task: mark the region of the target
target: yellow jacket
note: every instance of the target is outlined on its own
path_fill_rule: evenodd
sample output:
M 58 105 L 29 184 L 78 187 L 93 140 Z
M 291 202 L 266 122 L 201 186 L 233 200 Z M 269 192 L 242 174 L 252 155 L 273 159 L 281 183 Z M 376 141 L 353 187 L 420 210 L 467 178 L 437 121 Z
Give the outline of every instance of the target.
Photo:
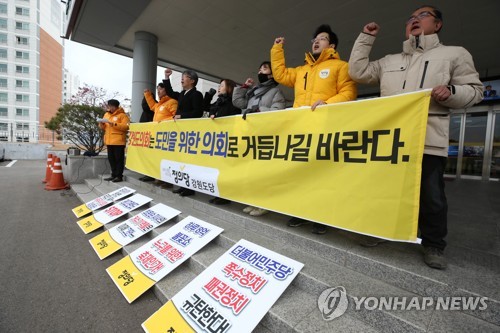
M 153 121 L 158 122 L 166 120 L 172 120 L 176 113 L 178 104 L 176 100 L 171 98 L 167 96 L 162 97 L 159 102 L 155 101 L 151 93 L 146 93 L 145 91 L 144 95 L 148 104 L 150 108 L 154 113 Z
M 295 68 L 286 68 L 285 62 L 283 44 L 274 44 L 271 50 L 271 64 L 273 77 L 277 82 L 290 87 L 294 87 L 295 98 L 293 107 L 310 106 L 320 99 L 328 104 L 354 100 L 357 95 L 357 89 L 356 84 L 350 77 L 348 73 L 348 63 L 344 61 L 340 60 L 338 53 L 332 48 L 324 49 L 316 61 L 310 52 L 305 54 L 305 64 Z
M 104 141 L 105 145 L 126 145 L 126 134 L 129 128 L 130 119 L 124 111 L 122 107 L 119 107 L 114 113 L 106 112 L 103 118 L 108 119 L 111 123 L 99 123 L 99 127 L 105 131 L 104 136 Z

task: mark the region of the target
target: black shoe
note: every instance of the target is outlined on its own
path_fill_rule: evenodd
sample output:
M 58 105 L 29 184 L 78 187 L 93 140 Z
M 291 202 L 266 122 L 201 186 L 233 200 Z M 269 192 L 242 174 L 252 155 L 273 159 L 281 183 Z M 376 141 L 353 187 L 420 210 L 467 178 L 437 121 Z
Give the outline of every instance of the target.
M 116 177 L 112 180 L 110 181 L 114 183 L 121 182 L 123 181 L 123 178 L 121 177 Z
M 117 177 L 110 176 L 112 177 L 109 177 L 102 179 L 105 181 L 111 181 Z
M 226 199 L 220 198 L 215 198 L 215 200 L 213 202 L 214 204 L 219 205 L 223 205 L 231 203 L 232 202 Z
M 162 189 L 166 189 L 173 188 L 173 185 L 169 183 L 165 182 L 162 182 L 162 184 L 160 184 L 160 188 Z
M 424 247 L 424 261 L 429 267 L 442 270 L 446 268 L 447 267 L 447 263 L 444 254 L 443 250 L 433 247 Z
M 322 224 L 314 223 L 313 227 L 311 232 L 314 234 L 325 234 L 327 231 L 327 226 L 326 226 Z
M 191 196 L 195 195 L 195 191 L 188 189 L 184 189 L 183 191 L 178 194 L 182 197 Z
M 155 180 L 154 178 L 148 176 L 144 176 L 140 178 L 139 179 L 139 180 L 145 182 L 149 182 Z
M 295 217 L 293 217 L 288 221 L 287 225 L 290 227 L 297 227 L 310 223 L 309 221 Z
M 374 237 L 370 236 L 362 235 L 358 235 L 358 240 L 360 245 L 364 247 L 375 247 L 379 245 L 380 244 L 388 242 L 387 240 Z
M 184 188 L 180 187 L 177 189 L 172 191 L 173 193 L 178 194 L 179 194 L 184 191 Z

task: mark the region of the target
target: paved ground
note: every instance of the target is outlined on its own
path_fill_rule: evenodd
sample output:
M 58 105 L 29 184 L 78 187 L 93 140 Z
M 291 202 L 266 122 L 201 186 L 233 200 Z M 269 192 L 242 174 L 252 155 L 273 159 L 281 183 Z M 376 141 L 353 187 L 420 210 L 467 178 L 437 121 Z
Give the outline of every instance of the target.
M 100 261 L 87 241 L 91 235 L 85 235 L 76 224 L 76 219 L 70 209 L 81 204 L 77 198 L 64 191 L 45 191 L 41 181 L 45 176 L 44 166 L 46 161 L 31 161 L 21 160 L 8 169 L 5 162 L 0 164 L 0 268 L 0 332 L 142 332 L 140 324 L 160 307 L 160 303 L 150 291 L 129 305 L 104 270 L 123 256 L 116 254 L 106 260 Z
M 104 270 L 123 256 L 116 254 L 101 262 L 88 243 L 89 235 L 84 235 L 77 225 L 71 209 L 82 203 L 67 191 L 45 191 L 41 182 L 45 175 L 45 161 L 19 161 L 9 168 L 5 167 L 9 162 L 0 162 L 0 332 L 143 332 L 139 325 L 162 305 L 150 291 L 129 306 Z M 466 267 L 472 262 L 497 272 L 500 253 L 500 183 L 464 180 L 446 182 L 446 190 L 450 206 L 447 257 L 458 265 Z

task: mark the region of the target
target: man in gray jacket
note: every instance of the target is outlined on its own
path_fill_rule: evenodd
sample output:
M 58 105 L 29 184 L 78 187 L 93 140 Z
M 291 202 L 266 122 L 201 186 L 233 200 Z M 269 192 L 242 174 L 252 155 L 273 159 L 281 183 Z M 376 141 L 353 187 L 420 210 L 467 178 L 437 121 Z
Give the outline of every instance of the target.
M 403 44 L 403 52 L 399 54 L 392 54 L 375 61 L 369 61 L 369 54 L 381 27 L 373 22 L 366 25 L 354 44 L 349 62 L 349 73 L 352 79 L 360 83 L 371 84 L 379 83 L 381 96 L 387 96 L 425 89 L 432 89 L 422 168 L 420 201 L 419 224 L 424 252 L 424 262 L 432 268 L 443 269 L 447 266 L 443 253 L 447 243 L 444 239 L 447 233 L 447 204 L 444 188 L 444 171 L 446 164 L 449 139 L 449 108 L 467 108 L 481 101 L 483 97 L 482 85 L 469 52 L 461 47 L 441 45 L 438 34 L 444 24 L 442 14 L 436 7 L 424 6 L 415 10 L 406 22 L 406 40 Z

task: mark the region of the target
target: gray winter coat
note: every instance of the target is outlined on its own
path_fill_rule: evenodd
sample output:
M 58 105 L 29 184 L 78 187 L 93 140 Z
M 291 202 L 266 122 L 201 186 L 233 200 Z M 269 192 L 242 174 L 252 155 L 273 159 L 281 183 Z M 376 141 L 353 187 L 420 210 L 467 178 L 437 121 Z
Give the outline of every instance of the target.
M 416 37 L 412 36 L 403 43 L 403 52 L 398 54 L 391 54 L 375 61 L 369 61 L 369 55 L 375 39 L 372 35 L 361 33 L 354 44 L 349 62 L 349 73 L 352 79 L 360 83 L 372 84 L 379 83 L 381 96 L 388 96 L 425 89 L 433 88 L 440 85 L 447 85 L 452 95 L 447 100 L 438 102 L 431 98 L 428 119 L 424 153 L 446 157 L 449 143 L 449 108 L 457 109 L 470 107 L 483 99 L 483 86 L 475 69 L 472 57 L 469 52 L 462 47 L 441 45 L 437 34 L 419 36 L 419 45 L 417 46 Z
M 257 109 L 260 111 L 280 110 L 285 109 L 285 97 L 277 85 L 278 85 L 274 80 L 270 80 L 251 88 L 242 86 L 236 87 L 233 92 L 233 104 L 234 106 L 243 110 L 250 109 Z

